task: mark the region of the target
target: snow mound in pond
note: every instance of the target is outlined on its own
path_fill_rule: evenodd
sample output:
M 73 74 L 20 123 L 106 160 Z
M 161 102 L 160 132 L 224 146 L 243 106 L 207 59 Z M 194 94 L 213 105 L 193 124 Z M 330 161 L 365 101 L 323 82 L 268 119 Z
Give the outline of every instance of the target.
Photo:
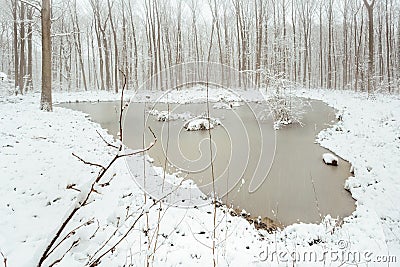
M 338 166 L 336 165 L 338 165 L 338 161 L 339 161 L 337 157 L 330 153 L 325 153 L 322 155 L 324 163 L 328 165 Z
M 232 109 L 232 107 L 227 103 L 222 102 L 218 102 L 214 104 L 213 107 L 215 109 Z
M 218 125 L 221 125 L 221 123 L 219 119 L 212 118 L 208 119 L 207 117 L 197 117 L 185 123 L 184 128 L 188 131 L 208 130 L 213 128 Z
M 227 109 L 229 110 L 233 108 L 234 107 L 240 107 L 242 104 L 239 102 L 235 101 L 233 102 L 227 102 L 229 103 L 223 102 L 218 102 L 213 105 L 213 108 L 216 109 Z
M 189 112 L 182 113 L 178 114 L 166 111 L 160 111 L 156 110 L 152 109 L 154 110 L 149 111 L 149 114 L 155 116 L 156 116 L 158 121 L 164 121 L 162 122 L 168 121 L 181 119 L 183 120 L 187 120 L 193 117 Z

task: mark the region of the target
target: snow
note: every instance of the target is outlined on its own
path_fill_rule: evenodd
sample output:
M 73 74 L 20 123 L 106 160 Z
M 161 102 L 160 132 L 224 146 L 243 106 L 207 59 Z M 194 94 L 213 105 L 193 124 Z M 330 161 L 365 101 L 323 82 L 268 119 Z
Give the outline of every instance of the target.
M 201 119 L 195 119 L 188 122 L 185 126 L 185 128 L 189 131 L 205 130 L 212 129 L 214 128 L 214 124 L 209 121 L 210 120 L 203 118 L 199 118 Z
M 153 109 L 149 111 L 149 114 L 153 116 L 156 116 L 157 120 L 160 121 L 164 122 L 167 121 L 177 120 L 181 119 L 182 120 L 187 120 L 193 117 L 190 113 L 191 112 L 178 113 L 174 113 L 170 111 L 166 110 L 161 111 L 154 109 Z
M 232 216 L 222 208 L 217 209 L 216 255 L 218 266 L 273 266 L 288 265 L 309 266 L 310 262 L 299 261 L 294 264 L 291 259 L 280 258 L 279 263 L 276 259 L 277 253 L 317 253 L 320 259 L 328 251 L 326 262 L 312 262 L 313 266 L 327 265 L 337 266 L 343 263 L 329 255 L 345 252 L 372 252 L 372 258 L 361 257 L 362 266 L 376 266 L 376 256 L 395 255 L 400 262 L 400 212 L 398 208 L 400 185 L 400 98 L 395 95 L 375 95 L 373 99 L 364 94 L 345 91 L 313 90 L 297 90 L 296 95 L 322 100 L 338 110 L 342 117 L 334 126 L 318 134 L 317 141 L 340 157 L 349 161 L 354 167 L 354 176 L 350 177 L 344 185 L 356 200 L 356 211 L 344 220 L 342 225 L 334 218 L 328 216 L 319 224 L 298 223 L 272 234 L 263 231 L 257 232 L 244 218 Z M 35 266 L 48 240 L 94 178 L 100 169 L 80 163 L 71 153 L 75 153 L 86 160 L 106 165 L 116 152 L 110 147 L 105 145 L 95 130 L 99 131 L 108 141 L 112 139 L 99 125 L 88 120 L 85 114 L 55 106 L 53 113 L 39 111 L 40 93 L 23 96 L 0 96 L 0 169 L 2 185 L 0 191 L 0 250 L 6 258 L 9 266 Z M 147 212 L 151 236 L 155 233 L 159 212 L 156 208 L 150 208 L 151 201 L 144 203 L 143 193 L 131 176 L 143 177 L 143 167 L 150 169 L 151 160 L 145 160 L 140 156 L 133 156 L 132 163 L 136 168 L 136 173 L 130 173 L 123 160 L 118 160 L 100 182 L 104 183 L 111 180 L 110 186 L 96 187 L 97 193 L 93 193 L 88 204 L 79 211 L 65 231 L 64 235 L 85 222 L 93 220 L 91 224 L 81 228 L 62 246 L 56 250 L 48 265 L 59 256 L 77 239 L 82 240 L 64 258 L 57 266 L 84 266 L 89 260 L 88 255 L 93 255 L 109 238 L 112 245 L 128 230 L 142 211 Z M 153 266 L 211 266 L 212 260 L 213 206 L 207 205 L 190 209 L 171 207 L 162 204 L 161 219 L 157 246 Z M 145 232 L 147 219 L 142 217 L 124 242 L 101 261 L 100 266 L 145 265 L 146 255 L 153 252 L 154 238 L 149 245 Z M 57 92 L 52 96 L 56 102 L 95 101 L 118 100 L 120 96 L 107 92 Z M 197 101 L 195 95 L 203 95 L 204 89 L 186 90 L 169 97 L 180 103 Z M 241 101 L 219 89 L 214 96 L 217 101 Z M 250 91 L 241 96 L 248 100 L 256 100 L 257 93 Z M 157 96 L 145 92 L 152 97 L 144 101 L 150 101 Z M 275 252 L 275 260 L 271 261 L 271 252 Z M 132 96 L 132 92 L 127 92 L 127 97 Z M 76 189 L 67 189 L 70 184 Z M 102 252 L 111 246 L 107 244 Z
M 6 80 L 7 80 L 7 74 L 3 73 L 5 72 L 0 72 L 0 79 L 1 81 Z
M 322 156 L 323 160 L 325 164 L 330 165 L 337 166 L 339 161 L 339 159 L 331 153 L 324 153 Z
M 202 116 L 195 118 L 190 120 L 185 123 L 184 127 L 187 131 L 191 131 L 206 130 L 212 129 L 216 126 L 221 125 L 221 121 L 219 119 L 213 118 L 209 118 Z

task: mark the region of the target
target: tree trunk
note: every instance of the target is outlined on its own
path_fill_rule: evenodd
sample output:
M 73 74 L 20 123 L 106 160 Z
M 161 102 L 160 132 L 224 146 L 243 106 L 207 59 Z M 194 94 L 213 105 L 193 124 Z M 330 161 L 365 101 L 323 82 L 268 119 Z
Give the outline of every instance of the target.
M 118 93 L 118 48 L 117 37 L 113 19 L 112 10 L 112 8 L 109 0 L 107 0 L 108 7 L 109 11 L 109 15 L 112 33 L 113 34 L 114 46 L 114 83 L 115 93 Z
M 330 89 L 332 88 L 332 55 L 331 57 L 332 49 L 332 0 L 329 0 L 328 15 L 328 49 L 327 68 L 328 68 L 327 73 L 327 88 Z
M 52 79 L 51 64 L 51 11 L 50 0 L 42 0 L 41 15 L 42 39 L 42 87 L 40 109 L 47 111 L 52 111 L 52 93 L 51 86 Z
M 375 0 L 372 1 L 370 5 L 367 1 L 368 0 L 363 0 L 368 13 L 368 66 L 367 88 L 368 94 L 373 90 L 374 62 L 374 32 L 373 9 L 375 2 Z
M 80 73 L 81 72 L 84 85 L 85 91 L 87 91 L 87 86 L 86 75 L 83 58 L 82 53 L 81 34 L 79 25 L 78 16 L 76 5 L 76 0 L 74 2 L 74 15 L 71 14 L 71 18 L 74 24 L 75 24 L 73 28 L 76 32 L 73 34 L 74 38 L 75 46 L 78 53 L 80 69 Z M 78 77 L 80 76 L 78 72 Z
M 391 11 L 388 10 L 388 0 L 386 0 L 385 5 L 386 16 L 385 20 L 386 32 L 386 61 L 387 75 L 388 91 L 390 94 L 391 90 L 391 53 L 390 40 L 392 39 L 391 36 L 391 30 L 389 24 L 389 19 L 391 22 Z M 390 20 L 389 18 L 390 16 Z
M 21 20 L 20 27 L 20 52 L 19 73 L 19 83 L 18 81 L 20 94 L 23 94 L 25 85 L 25 64 L 26 66 L 25 57 L 25 21 L 24 23 L 25 17 L 25 4 L 21 2 L 20 11 L 20 22 Z
M 13 42 L 14 62 L 14 84 L 15 88 L 17 88 L 19 84 L 19 61 L 18 42 L 18 24 L 17 20 L 18 20 L 17 14 L 17 10 L 18 6 L 16 0 L 11 0 L 13 8 Z
M 28 26 L 28 33 L 27 38 L 28 50 L 27 69 L 28 81 L 26 89 L 28 90 L 32 90 L 33 86 L 32 64 L 32 32 L 33 30 L 32 25 L 33 15 L 34 9 L 31 7 L 29 7 L 27 12 Z

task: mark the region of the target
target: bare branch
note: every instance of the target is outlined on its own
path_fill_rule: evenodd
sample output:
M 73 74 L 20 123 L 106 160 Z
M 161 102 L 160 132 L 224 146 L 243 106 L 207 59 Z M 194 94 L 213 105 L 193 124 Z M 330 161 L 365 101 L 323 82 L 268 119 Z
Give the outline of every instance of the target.
M 5 255 L 3 254 L 4 253 L 0 251 L 0 253 L 3 259 L 4 267 L 7 267 L 7 259 Z
M 22 4 L 23 3 L 27 5 L 32 7 L 40 12 L 41 11 L 41 7 L 39 3 L 37 2 L 39 1 L 34 1 L 37 3 L 32 3 L 31 1 L 25 0 L 20 0 Z
M 126 157 L 136 155 L 142 153 L 143 153 L 149 150 L 156 144 L 157 140 L 157 138 L 155 134 L 151 128 L 149 126 L 148 128 L 151 133 L 152 133 L 154 140 L 154 141 L 149 144 L 146 148 L 129 153 L 123 154 L 121 154 L 117 156 L 118 158 L 122 157 Z
M 107 245 L 120 229 L 119 227 L 120 219 L 119 217 L 117 221 L 117 226 L 113 233 L 109 236 L 109 237 L 97 250 L 93 255 L 89 257 L 89 261 L 93 259 L 103 248 Z
M 66 240 L 72 236 L 75 235 L 76 231 L 85 226 L 92 224 L 94 221 L 95 220 L 91 219 L 78 226 L 72 230 L 67 234 L 64 237 L 57 245 L 55 245 L 53 249 L 48 253 L 49 255 L 54 252 L 54 250 L 58 247 Z
M 81 190 L 76 188 L 75 189 L 76 184 L 68 184 L 66 187 L 66 189 L 71 189 L 76 191 L 81 192 Z
M 106 144 L 106 145 L 114 148 L 119 149 L 119 147 L 116 147 L 118 146 L 112 144 L 106 140 L 104 138 L 97 129 L 96 131 L 97 133 L 100 137 Z
M 77 34 L 81 34 L 81 32 L 77 32 L 71 31 L 72 32 L 60 33 L 56 33 L 51 35 L 52 39 L 54 37 L 58 37 L 69 36 Z
M 95 180 L 92 182 L 90 190 L 87 192 L 83 199 L 79 201 L 69 214 L 64 220 L 43 252 L 36 267 L 41 267 L 45 261 L 54 250 L 56 248 L 53 248 L 56 242 L 60 237 L 62 233 L 67 226 L 78 211 L 87 204 L 89 200 L 92 193 L 96 192 L 95 187 L 100 181 L 115 162 L 119 158 L 137 154 L 142 153 L 152 148 L 156 142 L 157 139 L 153 131 L 149 128 L 155 140 L 146 148 L 142 150 L 131 153 L 125 154 L 119 154 L 123 147 L 123 144 L 118 148 L 119 150 L 117 154 L 112 158 L 106 167 L 105 167 L 100 164 L 89 162 L 85 160 L 73 153 L 72 155 L 85 164 L 101 168 Z M 124 90 L 126 86 L 126 76 L 124 75 L 125 79 L 124 84 L 121 95 L 121 103 L 119 120 L 120 130 L 120 138 L 121 144 L 123 140 L 122 131 L 122 118 L 124 109 L 123 104 L 123 96 Z M 105 255 L 110 251 L 116 247 L 129 233 L 133 228 L 136 223 L 145 213 L 143 210 L 142 213 L 139 215 L 134 224 L 128 231 L 124 237 L 114 245 L 114 247 L 107 251 L 103 254 L 95 261 L 92 264 L 96 263 Z M 51 264 L 53 265 L 57 263 L 62 260 L 66 253 L 72 249 L 72 247 L 76 245 L 79 240 L 76 240 L 73 244 L 69 249 L 62 257 Z M 66 240 L 61 240 L 56 247 L 60 244 Z M 156 201 L 152 204 L 154 205 L 160 201 Z M 102 184 L 104 185 L 108 183 Z
M 87 161 L 86 161 L 80 157 L 78 156 L 74 153 L 72 153 L 73 156 L 77 158 L 77 159 L 85 164 L 93 166 L 99 167 L 104 170 L 106 168 L 100 164 L 94 163 Z
M 62 260 L 65 256 L 73 247 L 77 246 L 80 240 L 81 239 L 78 239 L 74 241 L 66 252 L 58 259 L 48 266 L 51 267 L 62 261 Z
M 122 241 L 126 239 L 126 238 L 134 228 L 135 226 L 143 215 L 147 214 L 150 209 L 159 204 L 161 204 L 162 201 L 167 198 L 177 190 L 182 183 L 184 181 L 181 181 L 179 185 L 173 190 L 158 200 L 154 201 L 153 202 L 148 208 L 143 208 L 139 215 L 138 215 L 133 223 L 123 236 L 112 246 L 98 257 L 97 259 L 88 264 L 89 267 L 93 267 L 97 266 L 100 262 L 101 259 L 110 252 L 115 250 L 115 249 Z
M 121 73 L 124 77 L 124 83 L 121 92 L 120 106 L 119 123 L 119 137 L 122 144 L 123 136 L 122 119 L 124 108 L 124 92 L 126 88 L 127 80 L 126 74 L 121 70 L 120 71 Z
M 111 182 L 114 178 L 116 175 L 116 173 L 114 173 L 110 179 L 110 180 L 104 183 L 99 184 L 100 188 L 101 187 L 109 186 Z

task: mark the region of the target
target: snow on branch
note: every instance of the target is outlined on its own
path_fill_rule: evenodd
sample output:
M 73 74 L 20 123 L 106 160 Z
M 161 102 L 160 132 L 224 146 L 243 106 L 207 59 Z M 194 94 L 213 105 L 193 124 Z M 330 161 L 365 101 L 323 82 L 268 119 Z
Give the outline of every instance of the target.
M 101 168 L 95 179 L 82 189 L 77 197 L 75 206 L 67 214 L 67 215 L 55 232 L 55 233 L 49 240 L 49 242 L 43 251 L 37 265 L 39 267 L 43 266 L 43 265 L 56 250 L 63 243 L 71 236 L 71 232 L 66 235 L 62 239 L 62 234 L 80 209 L 88 204 L 93 192 L 97 192 L 95 188 L 98 186 L 105 186 L 110 183 L 112 179 L 104 183 L 100 183 L 102 179 L 118 159 L 121 158 L 130 156 L 145 152 L 152 148 L 155 144 L 157 140 L 155 133 L 149 127 L 149 131 L 153 134 L 154 140 L 148 146 L 143 149 L 129 153 L 121 153 L 123 149 L 122 123 L 123 113 L 126 107 L 124 104 L 124 93 L 127 79 L 123 73 L 124 79 L 124 84 L 121 92 L 120 107 L 120 113 L 119 120 L 120 130 L 119 134 L 120 138 L 120 143 L 118 147 L 108 142 L 99 134 L 102 140 L 108 145 L 119 149 L 110 160 L 108 164 L 104 166 L 100 164 L 87 161 L 73 153 L 71 154 L 86 165 L 98 167 Z M 64 257 L 73 247 L 77 246 L 80 241 L 79 237 L 78 239 L 74 240 L 71 246 L 67 250 L 63 252 L 62 256 L 55 260 L 50 266 L 52 266 L 62 261 Z M 115 248 L 119 243 L 123 241 L 132 230 L 136 223 L 146 212 L 144 209 L 137 217 L 135 222 L 127 232 L 112 248 Z M 96 266 L 100 259 L 113 250 L 111 249 L 106 251 L 93 261 L 89 266 Z M 163 200 L 163 198 L 156 202 L 153 203 L 152 207 Z M 89 222 L 79 227 L 79 228 L 89 224 Z M 94 221 L 90 220 L 90 224 Z
M 56 33 L 51 35 L 52 39 L 54 37 L 56 37 L 71 36 L 75 34 L 79 34 L 82 32 L 77 32 L 71 31 L 73 32 L 65 33 Z
M 261 85 L 265 90 L 263 93 L 269 106 L 270 111 L 268 115 L 272 116 L 274 120 L 274 129 L 280 129 L 283 125 L 296 124 L 302 125 L 302 117 L 304 113 L 304 109 L 305 103 L 301 98 L 297 98 L 292 92 L 292 90 L 297 84 L 286 78 L 284 73 L 274 73 L 269 70 L 264 70 L 260 69 L 259 71 L 261 78 Z
M 20 0 L 22 4 L 23 3 L 27 5 L 32 7 L 40 12 L 41 10 L 41 6 L 39 2 L 40 1 L 32 1 L 24 0 Z

